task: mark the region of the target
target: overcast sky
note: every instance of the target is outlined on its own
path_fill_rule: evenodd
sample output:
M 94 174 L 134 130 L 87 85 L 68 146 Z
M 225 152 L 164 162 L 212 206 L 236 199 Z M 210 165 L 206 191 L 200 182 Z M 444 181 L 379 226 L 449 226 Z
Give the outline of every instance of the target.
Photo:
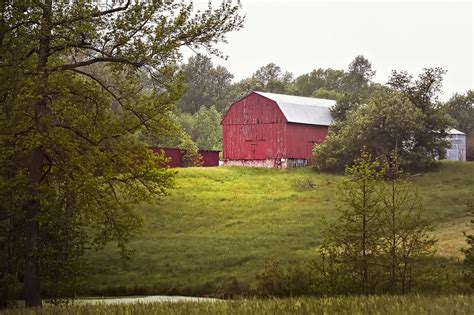
M 246 16 L 244 29 L 228 35 L 228 44 L 218 46 L 229 57 L 226 61 L 213 58 L 214 62 L 225 66 L 239 80 L 250 76 L 260 67 L 272 62 L 297 76 L 317 68 L 347 69 L 348 64 L 358 55 L 362 54 L 372 62 L 373 68 L 377 71 L 374 81 L 385 84 L 392 69 L 404 70 L 416 75 L 425 67 L 439 66 L 449 71 L 445 77 L 443 99 L 447 99 L 455 92 L 463 92 L 474 87 L 473 56 L 474 52 L 473 5 L 471 1 L 418 2 L 408 1 L 391 2 L 387 1 L 297 1 L 241 0 L 243 12 Z M 196 6 L 201 6 L 203 1 L 196 1 Z

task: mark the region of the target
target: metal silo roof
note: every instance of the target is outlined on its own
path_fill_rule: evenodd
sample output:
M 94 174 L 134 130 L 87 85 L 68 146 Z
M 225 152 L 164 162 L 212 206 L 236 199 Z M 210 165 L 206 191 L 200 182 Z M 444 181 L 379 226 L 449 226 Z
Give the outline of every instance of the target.
M 334 121 L 329 109 L 336 104 L 336 101 L 324 99 L 289 95 L 271 93 L 261 92 L 254 92 L 271 100 L 275 101 L 284 115 L 288 122 L 305 124 L 329 126 Z
M 453 128 L 447 131 L 448 135 L 449 134 L 455 135 L 453 134 L 460 135 L 464 135 L 466 134 L 456 129 Z

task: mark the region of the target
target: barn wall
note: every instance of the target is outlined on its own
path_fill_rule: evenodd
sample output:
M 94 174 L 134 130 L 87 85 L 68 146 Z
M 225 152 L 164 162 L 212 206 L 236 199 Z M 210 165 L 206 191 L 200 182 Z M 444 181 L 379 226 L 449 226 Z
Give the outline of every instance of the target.
M 311 157 L 313 145 L 324 142 L 327 136 L 328 132 L 328 126 L 308 125 L 302 124 L 288 123 L 286 129 L 287 154 L 286 158 L 291 158 L 308 159 Z
M 226 114 L 222 122 L 223 136 L 223 156 L 224 160 L 263 160 L 284 157 L 286 153 L 286 120 L 276 103 L 266 98 L 254 93 L 247 97 L 233 104 Z

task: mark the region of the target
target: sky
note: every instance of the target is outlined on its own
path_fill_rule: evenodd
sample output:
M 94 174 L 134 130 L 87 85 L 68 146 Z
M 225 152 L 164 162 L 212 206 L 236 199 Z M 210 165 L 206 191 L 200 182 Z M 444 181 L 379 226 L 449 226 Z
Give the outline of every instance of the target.
M 229 58 L 225 60 L 213 57 L 214 64 L 225 66 L 235 77 L 235 81 L 251 76 L 257 69 L 271 62 L 277 63 L 284 71 L 292 72 L 295 77 L 318 68 L 345 69 L 358 54 L 368 58 L 376 72 L 374 82 L 386 83 L 392 70 L 404 70 L 416 76 L 426 67 L 438 66 L 448 71 L 445 77 L 441 99 L 446 100 L 456 92 L 461 93 L 474 88 L 474 29 L 473 23 L 474 7 L 472 1 L 396 1 L 311 1 L 297 0 L 293 1 L 241 0 L 242 13 L 246 15 L 244 28 L 227 36 L 228 44 L 221 44 L 217 46 Z M 199 0 L 194 2 L 197 9 L 208 2 Z

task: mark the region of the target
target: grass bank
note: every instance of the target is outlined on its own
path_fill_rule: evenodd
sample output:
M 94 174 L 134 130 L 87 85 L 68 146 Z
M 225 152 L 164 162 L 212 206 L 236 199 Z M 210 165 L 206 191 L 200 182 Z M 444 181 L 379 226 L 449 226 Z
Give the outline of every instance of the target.
M 115 248 L 109 247 L 101 253 L 92 253 L 87 260 L 95 269 L 88 279 L 89 288 L 83 293 L 93 295 L 129 295 L 152 294 L 203 295 L 221 296 L 230 293 L 246 293 L 253 286 L 256 273 L 263 269 L 265 264 L 274 259 L 280 260 L 282 265 L 291 265 L 311 257 L 319 244 L 324 220 L 332 220 L 337 213 L 337 183 L 343 177 L 336 175 L 315 173 L 309 169 L 283 170 L 230 167 L 196 168 L 180 169 L 177 178 L 177 187 L 167 196 L 155 204 L 141 206 L 140 211 L 146 221 L 141 235 L 129 245 L 135 250 L 134 259 L 125 265 L 120 259 Z M 463 231 L 469 228 L 465 201 L 472 197 L 474 189 L 474 163 L 443 162 L 440 168 L 430 173 L 413 177 L 424 201 L 427 216 L 435 226 L 435 232 L 441 239 L 438 253 L 445 259 L 460 259 L 459 249 L 464 243 Z M 314 184 L 313 188 L 308 188 L 307 182 Z

